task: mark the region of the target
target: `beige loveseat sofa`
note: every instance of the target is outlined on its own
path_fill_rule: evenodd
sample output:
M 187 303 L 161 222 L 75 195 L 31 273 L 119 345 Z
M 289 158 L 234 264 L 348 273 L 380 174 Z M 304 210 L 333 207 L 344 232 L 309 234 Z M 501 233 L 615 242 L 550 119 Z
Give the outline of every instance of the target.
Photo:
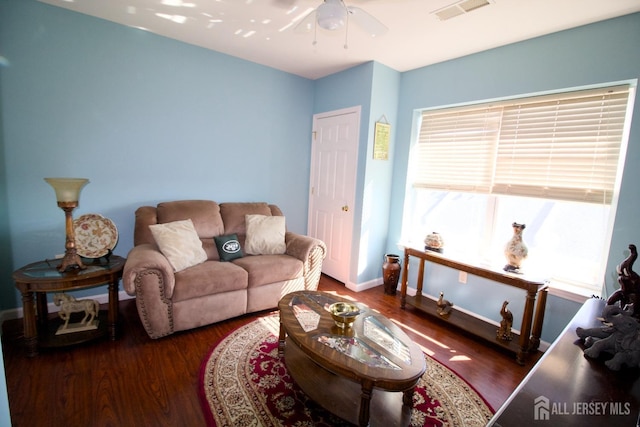
M 285 218 L 277 206 L 264 203 L 219 203 L 203 200 L 187 200 L 161 203 L 155 207 L 147 206 L 138 208 L 135 215 L 134 247 L 128 255 L 123 274 L 124 289 L 130 295 L 135 295 L 138 312 L 145 329 L 151 338 L 159 338 L 176 332 L 210 324 L 247 313 L 275 308 L 282 296 L 292 291 L 317 289 L 326 248 L 322 241 L 285 230 Z

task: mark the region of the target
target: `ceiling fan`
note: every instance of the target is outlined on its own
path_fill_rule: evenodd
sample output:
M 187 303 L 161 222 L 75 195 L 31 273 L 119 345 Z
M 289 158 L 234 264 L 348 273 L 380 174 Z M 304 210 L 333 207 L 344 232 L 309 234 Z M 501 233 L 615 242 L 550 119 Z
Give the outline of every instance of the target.
M 349 24 L 351 20 L 363 29 L 368 34 L 372 37 L 377 37 L 387 32 L 388 28 L 372 15 L 361 8 L 352 6 L 347 6 L 343 0 L 324 0 L 322 4 L 305 16 L 296 26 L 294 31 L 306 33 L 314 31 L 314 39 L 313 44 L 317 44 L 317 27 L 330 31 L 335 31 L 345 28 L 345 43 L 344 48 L 348 49 L 348 34 Z

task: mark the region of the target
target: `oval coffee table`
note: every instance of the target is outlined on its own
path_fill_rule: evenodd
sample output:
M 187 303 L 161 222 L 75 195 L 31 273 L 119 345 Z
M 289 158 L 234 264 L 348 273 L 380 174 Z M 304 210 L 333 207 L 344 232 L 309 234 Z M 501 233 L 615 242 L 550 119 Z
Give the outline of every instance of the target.
M 310 398 L 337 416 L 360 426 L 368 426 L 370 420 L 378 426 L 408 425 L 411 414 L 413 390 L 426 369 L 425 356 L 418 346 L 397 326 L 385 317 L 359 304 L 361 312 L 351 328 L 342 329 L 336 325 L 327 309 L 330 304 L 345 300 L 327 293 L 310 291 L 298 291 L 284 296 L 279 303 L 280 319 L 279 354 L 284 357 L 287 368 L 294 380 Z

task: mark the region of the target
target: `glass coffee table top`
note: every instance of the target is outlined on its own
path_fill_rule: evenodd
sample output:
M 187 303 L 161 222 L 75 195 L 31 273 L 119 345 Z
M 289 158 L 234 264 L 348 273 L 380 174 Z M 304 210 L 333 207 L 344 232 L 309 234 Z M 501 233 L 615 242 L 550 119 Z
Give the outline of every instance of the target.
M 294 295 L 288 304 L 301 328 L 315 340 L 338 352 L 369 366 L 378 368 L 398 370 L 402 369 L 398 364 L 393 362 L 388 356 L 393 356 L 407 365 L 411 365 L 411 352 L 405 335 L 398 333 L 397 328 L 388 325 L 389 320 L 361 306 L 361 313 L 353 326 L 344 329 L 337 327 L 332 327 L 330 333 L 318 330 L 323 313 L 329 315 L 329 305 L 341 300 L 333 295 L 314 292 Z
M 363 327 L 364 336 L 373 341 L 391 353 L 402 359 L 405 363 L 410 364 L 411 362 L 411 355 L 407 344 L 400 339 L 375 316 L 367 316 L 364 320 L 364 329 Z
M 414 388 L 426 369 L 425 354 L 403 331 L 400 327 L 381 314 L 364 306 L 334 294 L 315 291 L 298 291 L 284 296 L 278 304 L 280 314 L 279 353 L 293 379 L 310 398 L 337 416 L 357 425 L 369 425 L 369 420 L 375 420 L 374 424 L 387 426 L 408 425 L 411 418 Z M 358 305 L 359 313 L 350 326 L 334 319 L 328 309 L 332 303 L 346 302 Z
M 386 357 L 375 350 L 362 340 L 356 337 L 351 338 L 334 335 L 329 335 L 321 334 L 313 337 L 319 342 L 366 365 L 379 368 L 394 369 L 399 370 L 401 368 Z

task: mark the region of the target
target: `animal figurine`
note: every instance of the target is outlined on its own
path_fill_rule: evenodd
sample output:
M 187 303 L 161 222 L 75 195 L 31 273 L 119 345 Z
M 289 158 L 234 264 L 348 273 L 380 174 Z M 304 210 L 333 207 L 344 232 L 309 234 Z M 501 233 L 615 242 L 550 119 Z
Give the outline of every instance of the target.
M 508 272 L 514 272 L 518 273 L 520 270 L 521 263 L 528 255 L 528 249 L 522 239 L 522 233 L 526 226 L 525 224 L 520 224 L 513 222 L 512 226 L 514 231 L 512 238 L 508 241 L 504 252 L 508 262 L 503 269 Z
M 624 309 L 633 307 L 633 315 L 640 320 L 640 304 L 636 304 L 636 300 L 640 294 L 640 276 L 631 269 L 638 256 L 637 249 L 634 244 L 629 244 L 630 255 L 617 266 L 618 282 L 621 288 L 612 294 L 607 301 L 607 305 L 613 305 L 619 303 L 620 307 Z
M 513 315 L 510 310 L 506 309 L 509 302 L 505 300 L 502 305 L 500 312 L 502 319 L 500 323 L 500 327 L 497 331 L 497 338 L 506 341 L 511 341 L 513 337 L 512 333 Z
M 440 292 L 439 298 L 436 304 L 437 308 L 437 313 L 441 316 L 446 316 L 451 312 L 453 305 L 454 304 L 444 298 L 444 293 Z
M 64 322 L 62 329 L 67 329 L 72 313 L 84 311 L 86 316 L 79 322 L 83 325 L 91 325 L 93 321 L 99 314 L 99 304 L 97 301 L 88 299 L 82 300 L 76 300 L 75 298 L 64 293 L 56 293 L 53 300 L 56 306 L 60 306 L 59 316 Z
M 613 354 L 613 357 L 605 362 L 606 367 L 614 371 L 618 371 L 625 365 L 632 368 L 640 367 L 640 321 L 633 316 L 631 310 L 625 310 L 616 305 L 606 305 L 602 314 L 606 324 L 598 328 L 590 328 L 586 329 L 579 327 L 576 330 L 577 335 L 584 340 L 585 348 L 584 355 L 591 358 L 597 358 L 603 353 Z

